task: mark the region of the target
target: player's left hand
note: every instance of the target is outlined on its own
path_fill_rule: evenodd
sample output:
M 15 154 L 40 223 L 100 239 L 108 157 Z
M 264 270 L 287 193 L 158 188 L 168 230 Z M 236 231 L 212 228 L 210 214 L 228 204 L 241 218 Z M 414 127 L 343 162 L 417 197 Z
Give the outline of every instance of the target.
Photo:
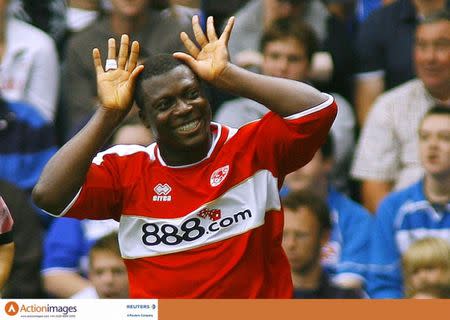
M 180 37 L 189 54 L 178 52 L 174 53 L 174 57 L 183 61 L 201 78 L 210 82 L 217 80 L 227 67 L 229 63 L 228 43 L 234 22 L 234 16 L 229 19 L 223 32 L 218 39 L 214 26 L 213 18 L 210 16 L 207 20 L 207 35 L 205 35 L 200 25 L 198 16 L 194 16 L 192 19 L 192 25 L 195 38 L 200 47 L 200 48 L 193 42 L 185 32 L 180 33 Z

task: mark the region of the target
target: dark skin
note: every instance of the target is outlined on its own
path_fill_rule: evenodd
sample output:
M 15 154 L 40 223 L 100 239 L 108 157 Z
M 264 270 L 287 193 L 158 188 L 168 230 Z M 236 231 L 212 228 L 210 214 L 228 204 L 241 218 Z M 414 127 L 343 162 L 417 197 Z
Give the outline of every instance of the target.
M 208 101 L 202 92 L 200 82 L 193 72 L 186 66 L 182 65 L 161 76 L 156 76 L 144 81 L 143 85 L 146 93 L 147 102 L 140 114 L 143 121 L 150 124 L 156 135 L 160 152 L 165 161 L 173 165 L 178 165 L 200 161 L 207 152 L 211 144 L 211 133 L 210 129 L 211 111 Z M 163 89 L 156 91 L 151 89 L 156 87 Z
M 132 107 L 136 78 L 144 67 L 137 65 L 139 54 L 139 43 L 133 42 L 129 55 L 129 36 L 123 35 L 121 41 L 118 59 L 118 69 L 105 72 L 103 68 L 99 50 L 94 48 L 93 57 L 96 70 L 98 94 L 101 105 L 85 127 L 59 150 L 46 165 L 38 183 L 33 190 L 33 198 L 37 205 L 49 212 L 59 214 L 72 200 L 82 186 L 92 160 L 113 131 L 118 127 Z M 199 78 L 221 89 L 256 101 L 269 107 L 274 112 L 282 116 L 288 116 L 308 109 L 326 101 L 328 97 L 307 84 L 294 81 L 255 74 L 230 63 L 227 46 L 235 18 L 230 18 L 221 36 L 217 36 L 212 18 L 207 19 L 207 34 L 203 33 L 196 15 L 192 22 L 193 29 L 197 45 L 183 32 L 180 37 L 189 53 L 174 52 L 174 57 L 184 62 L 192 71 L 174 69 L 167 73 L 154 78 L 148 90 L 152 92 L 163 92 L 168 84 L 175 79 L 181 83 L 188 83 L 193 73 Z M 157 100 L 146 102 L 143 112 L 145 124 L 152 127 L 158 135 L 157 139 L 164 161 L 169 165 L 183 165 L 190 164 L 206 156 L 212 141 L 209 127 L 210 111 L 201 112 L 196 98 L 185 99 L 191 95 L 190 91 L 176 85 L 166 96 L 176 97 L 175 103 L 166 110 L 158 110 Z M 115 40 L 109 39 L 108 59 L 116 59 Z M 197 128 L 188 122 L 201 118 L 202 124 Z M 180 125 L 189 125 L 184 130 L 190 131 L 175 134 Z M 168 142 L 173 135 L 177 136 L 175 143 Z M 163 116 L 168 112 L 168 117 Z

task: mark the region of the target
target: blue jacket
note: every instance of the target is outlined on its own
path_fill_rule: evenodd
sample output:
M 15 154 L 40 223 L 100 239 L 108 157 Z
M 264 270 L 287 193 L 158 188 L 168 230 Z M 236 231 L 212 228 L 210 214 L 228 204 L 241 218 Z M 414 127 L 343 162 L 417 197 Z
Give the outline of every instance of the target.
M 118 222 L 111 220 L 92 220 L 86 219 L 81 221 L 76 219 L 62 217 L 54 220 L 48 232 L 44 241 L 44 251 L 41 272 L 45 274 L 54 271 L 71 271 L 86 276 L 88 269 L 88 258 L 89 250 L 96 241 L 103 236 L 111 232 L 118 230 Z
M 334 281 L 340 279 L 347 277 L 358 278 L 365 282 L 368 270 L 370 241 L 370 234 L 372 230 L 373 219 L 369 212 L 363 207 L 332 187 L 328 187 L 328 192 L 327 203 L 331 213 L 332 224 L 332 228 L 329 242 L 324 247 L 322 251 L 322 264 L 325 270 Z M 285 185 L 280 192 L 281 197 L 287 196 L 289 190 Z
M 52 156 L 57 150 L 54 133 L 53 123 L 45 120 L 36 109 L 29 105 L 24 103 L 15 102 L 11 103 L 0 103 L 0 178 L 13 184 L 24 190 L 29 191 L 34 187 L 45 165 Z
M 423 180 L 405 189 L 390 194 L 382 201 L 376 215 L 374 229 L 372 234 L 370 256 L 371 264 L 368 279 L 368 292 L 371 298 L 403 298 L 403 282 L 401 268 L 401 254 L 416 240 L 429 236 L 444 238 L 450 242 L 450 202 L 445 206 L 438 208 L 432 205 L 426 198 L 424 192 Z
M 326 246 L 325 250 L 331 246 L 331 251 L 336 250 L 336 257 L 331 256 L 322 258 L 324 267 L 335 280 L 346 277 L 353 277 L 360 278 L 364 283 L 367 275 L 369 259 L 369 248 L 370 234 L 372 230 L 372 217 L 366 209 L 343 194 L 330 187 L 328 193 L 327 201 L 331 212 L 333 225 L 330 240 Z

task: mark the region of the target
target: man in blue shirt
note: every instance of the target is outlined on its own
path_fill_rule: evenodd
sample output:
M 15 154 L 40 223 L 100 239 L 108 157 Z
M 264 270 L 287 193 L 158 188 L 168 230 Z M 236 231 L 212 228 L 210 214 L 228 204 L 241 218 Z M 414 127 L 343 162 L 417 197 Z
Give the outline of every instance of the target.
M 411 186 L 403 190 L 389 194 L 382 202 L 377 212 L 375 224 L 371 242 L 371 267 L 368 280 L 368 293 L 373 298 L 403 298 L 403 282 L 400 263 L 402 254 L 414 241 L 429 236 L 442 238 L 450 241 L 450 108 L 445 106 L 437 106 L 428 111 L 424 117 L 419 129 L 419 147 L 420 159 L 425 171 L 425 177 Z
M 305 299 L 354 299 L 363 297 L 361 290 L 341 287 L 332 282 L 329 276 L 321 264 L 321 251 L 328 241 L 332 225 L 329 209 L 325 201 L 315 194 L 308 190 L 301 190 L 303 191 L 291 192 L 283 201 L 283 205 L 285 209 L 285 223 L 283 233 L 283 246 L 290 263 L 293 283 L 294 287 L 293 297 Z
M 54 220 L 45 238 L 43 246 L 43 257 L 41 273 L 45 290 L 52 296 L 58 298 L 68 298 L 84 290 L 88 290 L 92 287 L 92 283 L 87 279 L 88 267 L 88 254 L 91 247 L 98 239 L 114 231 L 118 230 L 119 222 L 112 220 L 92 220 L 86 219 L 81 221 L 76 219 L 66 218 L 62 218 Z
M 332 227 L 329 242 L 322 248 L 322 264 L 334 282 L 343 287 L 360 289 L 364 287 L 368 263 L 369 241 L 369 236 L 372 226 L 372 217 L 364 208 L 343 194 L 335 190 L 329 181 L 329 176 L 333 166 L 333 141 L 330 134 L 326 142 L 307 165 L 287 176 L 285 182 L 285 186 L 282 190 L 282 196 L 286 194 L 287 190 L 291 191 L 308 190 L 312 191 L 327 203 L 331 213 Z

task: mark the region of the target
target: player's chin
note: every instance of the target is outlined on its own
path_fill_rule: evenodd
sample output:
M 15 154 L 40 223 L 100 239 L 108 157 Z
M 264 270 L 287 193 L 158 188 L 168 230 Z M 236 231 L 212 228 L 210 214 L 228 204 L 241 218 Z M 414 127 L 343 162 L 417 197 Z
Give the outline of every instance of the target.
M 178 146 L 185 151 L 193 150 L 201 148 L 205 147 L 204 146 L 209 144 L 209 137 L 208 135 L 205 131 L 204 133 L 194 134 L 196 135 L 185 136 L 178 140 L 179 142 Z

